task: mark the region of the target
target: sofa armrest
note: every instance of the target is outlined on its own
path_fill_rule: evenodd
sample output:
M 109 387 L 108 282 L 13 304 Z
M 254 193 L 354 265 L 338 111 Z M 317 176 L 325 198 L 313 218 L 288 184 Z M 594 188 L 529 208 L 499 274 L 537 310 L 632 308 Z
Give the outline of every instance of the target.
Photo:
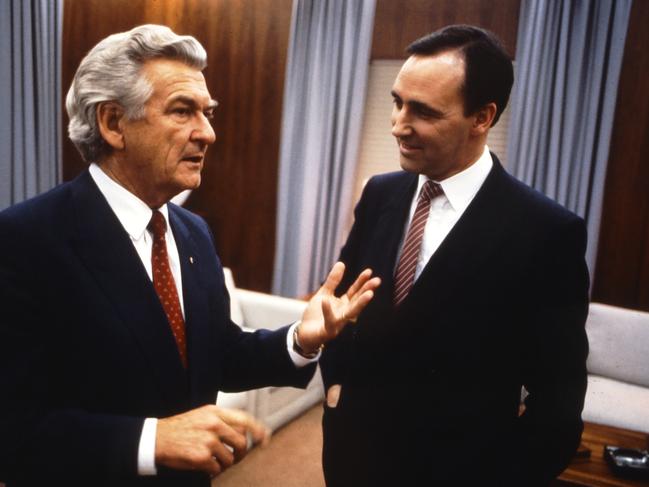
M 305 301 L 277 296 L 241 289 L 236 289 L 235 292 L 243 314 L 243 320 L 245 327 L 253 329 L 265 328 L 270 329 L 276 329 L 280 327 L 294 322 L 300 319 L 307 304 Z

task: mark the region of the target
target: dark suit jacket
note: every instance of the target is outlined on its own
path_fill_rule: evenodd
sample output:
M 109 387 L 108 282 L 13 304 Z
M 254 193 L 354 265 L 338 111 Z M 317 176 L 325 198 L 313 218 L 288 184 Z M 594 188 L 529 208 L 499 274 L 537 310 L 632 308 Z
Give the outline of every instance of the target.
M 87 172 L 74 181 L 0 213 L 0 392 L 0 479 L 8 481 L 9 487 L 52 483 L 57 485 L 112 486 L 149 485 L 210 485 L 207 476 L 162 471 L 157 478 L 136 477 L 138 444 L 144 417 L 166 417 L 215 402 L 218 390 L 234 391 L 269 385 L 305 386 L 315 367 L 295 368 L 286 350 L 286 330 L 243 333 L 229 318 L 229 302 L 222 271 L 207 224 L 197 216 L 170 203 L 170 223 L 180 254 L 188 348 L 189 369 L 183 369 L 170 328 L 151 282 L 127 234 Z
M 396 310 L 392 307 L 393 273 L 399 244 L 418 177 L 401 171 L 371 178 L 355 211 L 355 222 L 341 255 L 351 277 L 367 266 L 382 278 L 383 284 L 355 326 L 349 327 L 325 349 L 321 364 L 325 387 L 341 382 L 342 392 L 337 409 L 324 408 L 324 472 L 329 486 L 422 485 L 542 485 L 565 468 L 579 442 L 582 426 L 580 417 L 586 385 L 587 342 L 584 327 L 587 310 L 588 275 L 584 260 L 586 240 L 584 221 L 510 176 L 496 163 L 475 198 L 427 264 L 404 303 Z M 519 400 L 523 384 L 529 392 L 525 413 L 519 417 Z

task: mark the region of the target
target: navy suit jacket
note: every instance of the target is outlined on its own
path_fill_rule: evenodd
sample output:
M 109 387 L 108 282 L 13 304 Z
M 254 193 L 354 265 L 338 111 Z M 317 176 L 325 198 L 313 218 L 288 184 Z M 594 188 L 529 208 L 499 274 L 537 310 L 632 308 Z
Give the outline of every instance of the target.
M 218 390 L 235 391 L 270 385 L 305 386 L 315 367 L 295 368 L 286 349 L 286 329 L 245 333 L 230 320 L 229 299 L 209 228 L 202 219 L 175 205 L 169 204 L 170 223 L 180 255 L 189 367 L 183 369 L 171 330 L 152 284 L 128 235 L 86 171 L 78 179 L 0 213 L 0 384 L 0 478 L 12 486 L 43 485 L 43 481 L 64 485 L 179 485 L 210 485 L 207 476 L 161 470 L 159 477 L 137 477 L 137 449 L 144 417 L 165 417 L 215 402 Z
M 584 259 L 586 236 L 583 220 L 508 175 L 494 156 L 494 166 L 468 208 L 431 258 L 406 299 L 397 310 L 392 306 L 393 276 L 398 249 L 417 182 L 417 175 L 401 172 L 374 177 L 368 182 L 355 211 L 355 222 L 340 257 L 347 265 L 349 277 L 370 266 L 384 281 L 354 327 L 348 327 L 325 350 L 320 363 L 325 386 L 343 384 L 337 408 L 326 408 L 323 420 L 325 477 L 329 486 L 424 485 L 544 485 L 567 465 L 579 442 L 582 426 L 580 417 L 586 385 L 587 342 L 584 328 L 588 299 L 588 274 Z M 529 391 L 525 413 L 519 416 L 521 385 Z

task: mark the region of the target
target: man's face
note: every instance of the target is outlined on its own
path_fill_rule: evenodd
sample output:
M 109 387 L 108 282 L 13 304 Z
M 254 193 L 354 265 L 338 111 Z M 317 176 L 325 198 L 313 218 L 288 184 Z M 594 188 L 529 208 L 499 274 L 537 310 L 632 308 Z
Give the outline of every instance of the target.
M 464 115 L 464 103 L 461 91 L 464 79 L 464 60 L 453 52 L 445 52 L 432 56 L 412 56 L 405 62 L 396 79 L 392 89 L 394 101 L 391 119 L 392 125 L 392 133 L 398 141 L 400 152 L 400 166 L 407 171 L 426 175 L 431 179 L 442 180 L 459 172 L 475 161 L 480 154 L 476 149 L 476 144 L 471 135 L 471 129 L 476 117 Z
M 145 62 L 141 72 L 151 83 L 153 91 L 145 106 L 144 118 L 136 120 L 121 120 L 124 137 L 124 148 L 119 168 L 127 174 L 130 185 L 137 189 L 137 195 L 152 207 L 160 206 L 183 190 L 196 188 L 200 185 L 202 168 L 207 147 L 215 141 L 215 135 L 210 123 L 216 103 L 211 99 L 202 72 L 176 60 L 156 59 Z

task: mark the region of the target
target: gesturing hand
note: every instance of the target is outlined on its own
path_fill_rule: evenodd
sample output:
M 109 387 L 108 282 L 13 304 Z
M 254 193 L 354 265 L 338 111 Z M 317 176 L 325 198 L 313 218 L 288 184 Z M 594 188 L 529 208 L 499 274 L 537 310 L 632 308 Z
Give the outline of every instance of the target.
M 311 299 L 302 317 L 301 323 L 298 329 L 298 336 L 301 347 L 308 352 L 316 350 L 321 345 L 337 336 L 346 324 L 351 321 L 355 321 L 359 314 L 372 299 L 376 288 L 381 284 L 378 277 L 371 278 L 372 272 L 369 268 L 364 270 L 344 294 L 338 298 L 333 293 L 342 280 L 345 270 L 345 265 L 341 262 L 336 262 L 323 285 Z
M 162 465 L 175 469 L 204 471 L 213 477 L 243 458 L 247 452 L 247 439 L 246 434 L 250 433 L 255 443 L 268 441 L 270 434 L 268 429 L 254 418 L 243 411 L 221 408 L 214 405 L 207 405 L 187 412 L 158 420 L 156 438 L 155 459 L 157 465 Z

